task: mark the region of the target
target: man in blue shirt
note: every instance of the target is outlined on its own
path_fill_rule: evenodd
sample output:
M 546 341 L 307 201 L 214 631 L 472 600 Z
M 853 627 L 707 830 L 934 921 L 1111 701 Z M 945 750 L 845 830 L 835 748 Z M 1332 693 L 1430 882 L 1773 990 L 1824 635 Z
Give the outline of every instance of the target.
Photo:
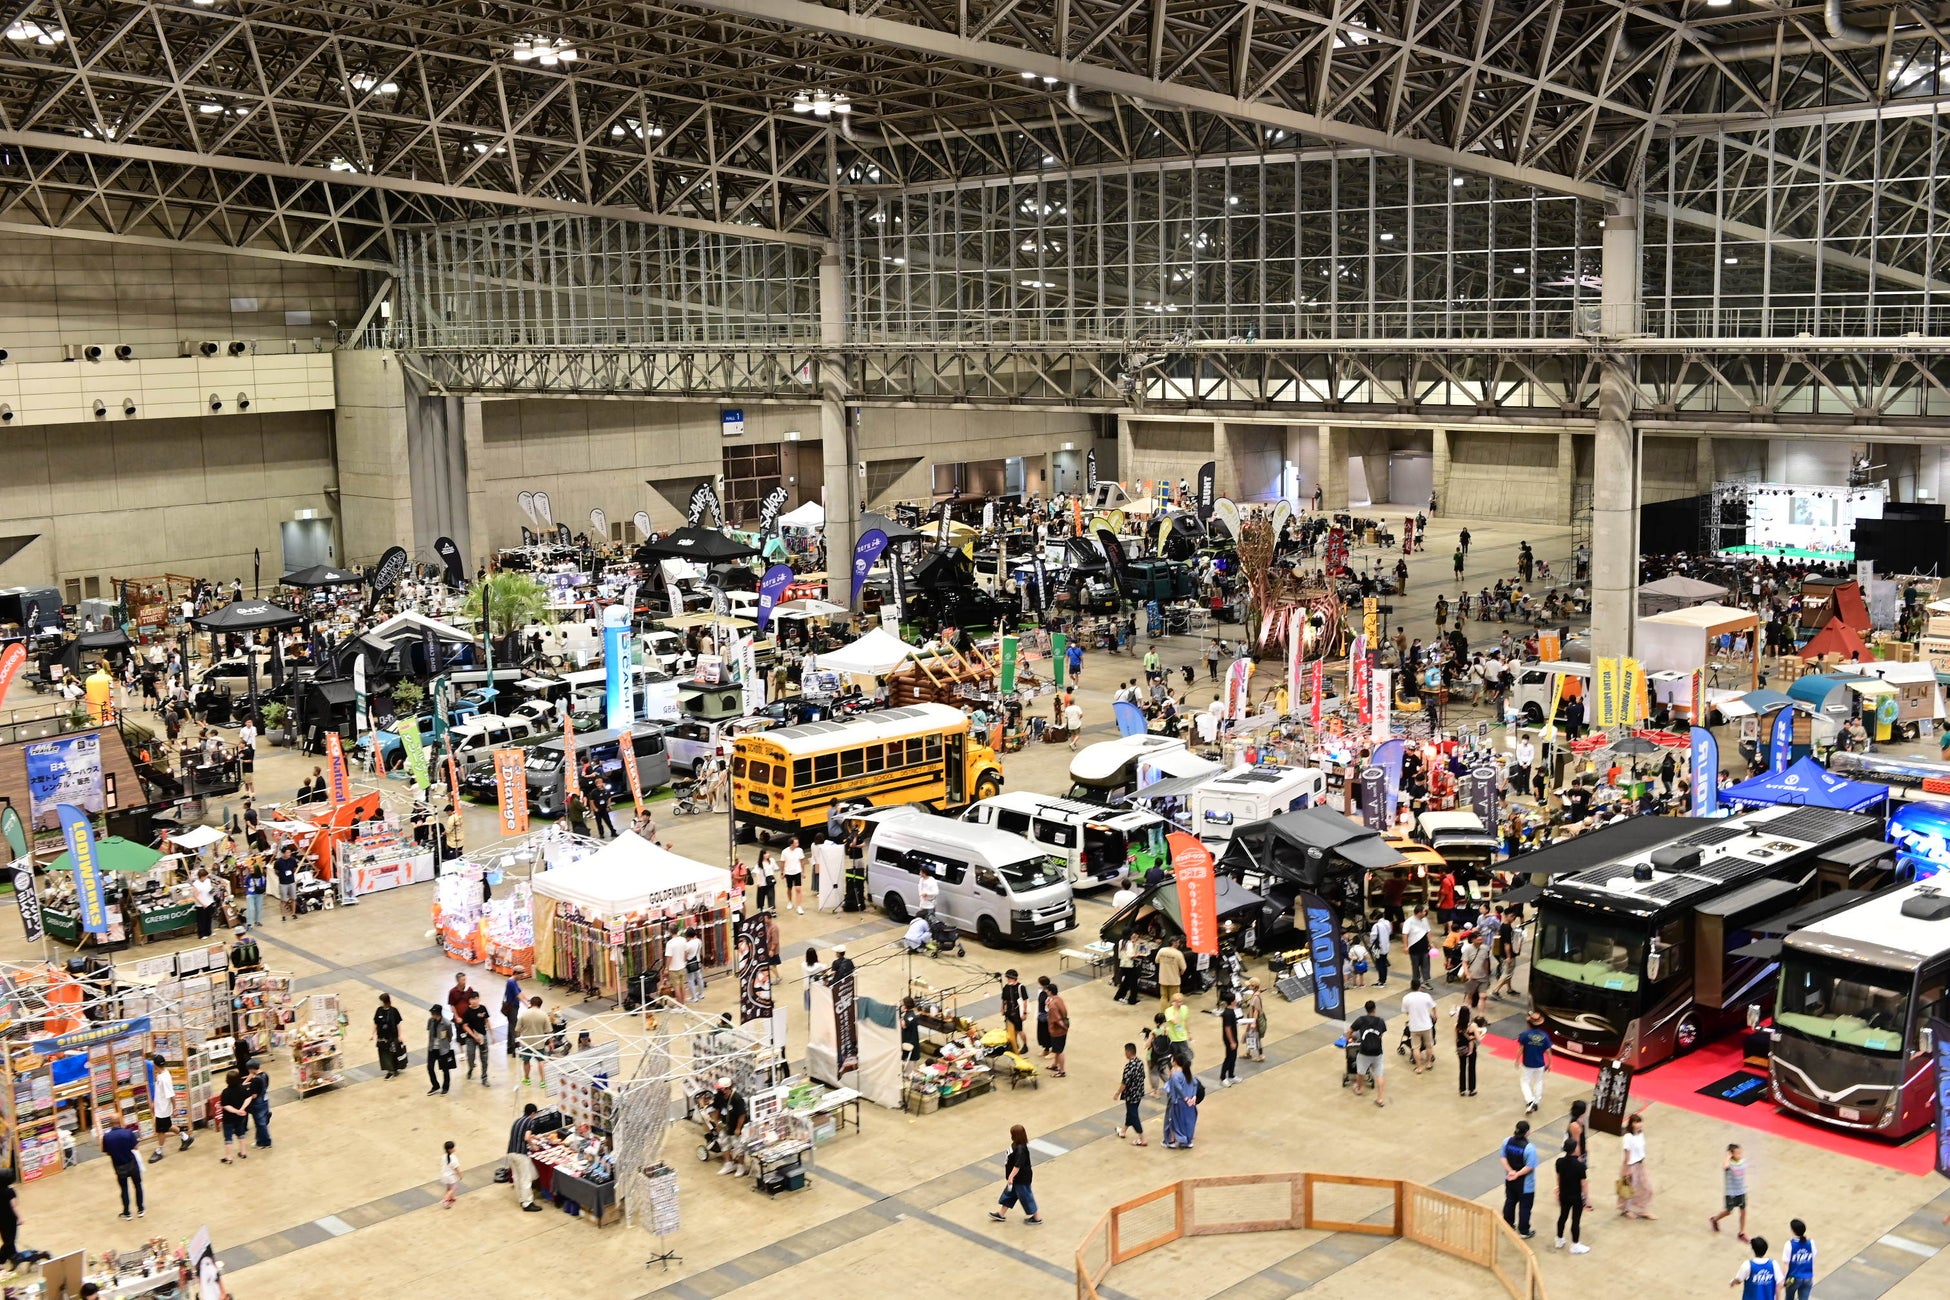
M 1783 1300 L 1808 1300 L 1811 1293 L 1816 1247 L 1808 1236 L 1805 1222 L 1797 1218 L 1790 1221 L 1791 1237 L 1786 1255 L 1786 1275 L 1783 1287 Z
M 130 1185 L 134 1185 L 136 1213 L 146 1216 L 142 1178 L 142 1169 L 139 1157 L 140 1134 L 119 1112 L 110 1116 L 109 1126 L 103 1133 L 100 1144 L 103 1153 L 110 1158 L 117 1180 L 122 1202 L 121 1219 L 130 1220 Z
M 1751 1243 L 1754 1258 L 1744 1262 L 1729 1286 L 1742 1287 L 1742 1300 L 1778 1300 L 1778 1285 L 1781 1274 L 1780 1266 L 1767 1256 L 1768 1243 L 1764 1237 L 1755 1236 Z
M 1542 1104 L 1551 1042 L 1549 1035 L 1543 1028 L 1543 1015 L 1534 1010 L 1528 1014 L 1526 1027 L 1515 1037 L 1520 1050 L 1518 1065 L 1520 1085 L 1526 1106 L 1526 1114 L 1536 1113 Z
M 1535 1196 L 1535 1177 L 1539 1159 L 1537 1148 L 1529 1139 L 1530 1124 L 1526 1121 L 1518 1121 L 1511 1137 L 1504 1143 L 1500 1153 L 1504 1167 L 1504 1195 L 1503 1218 L 1525 1238 L 1533 1238 L 1531 1219 Z

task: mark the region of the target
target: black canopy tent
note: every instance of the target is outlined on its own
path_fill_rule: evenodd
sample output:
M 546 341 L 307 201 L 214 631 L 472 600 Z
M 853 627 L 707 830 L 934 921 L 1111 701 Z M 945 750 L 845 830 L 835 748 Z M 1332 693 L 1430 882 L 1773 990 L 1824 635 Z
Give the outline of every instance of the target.
M 1182 940 L 1184 933 L 1176 878 L 1162 875 L 1154 877 L 1129 902 L 1115 911 L 1099 930 L 1102 940 L 1115 944 L 1134 931 L 1149 934 L 1152 938 Z M 1216 876 L 1216 919 L 1221 926 L 1232 924 L 1246 931 L 1258 923 L 1264 899 L 1230 877 Z M 1141 993 L 1155 994 L 1158 988 L 1155 962 L 1149 954 L 1138 959 L 1138 988 Z M 1187 994 L 1203 990 L 1211 973 L 1188 964 L 1181 987 Z
M 1312 806 L 1237 827 L 1218 863 L 1218 871 L 1244 883 L 1249 877 L 1264 896 L 1256 934 L 1258 951 L 1274 951 L 1298 938 L 1292 923 L 1293 906 L 1300 891 L 1316 892 L 1345 918 L 1360 915 L 1366 872 L 1401 863 L 1402 857 L 1380 834 L 1337 811 Z
M 192 625 L 211 634 L 213 663 L 218 657 L 216 646 L 218 633 L 243 633 L 296 626 L 304 620 L 295 612 L 265 601 L 252 599 L 237 601 L 191 620 Z M 256 654 L 250 651 L 247 656 L 250 719 L 261 726 Z M 273 637 L 271 671 L 274 686 L 283 684 L 283 662 L 281 646 Z
M 638 558 L 680 558 L 704 564 L 718 563 L 748 558 L 760 554 L 759 550 L 719 530 L 687 525 L 642 545 L 636 551 Z
M 305 589 L 362 584 L 365 580 L 362 573 L 319 564 L 285 574 L 279 579 L 282 585 Z
M 877 529 L 884 533 L 890 545 L 916 540 L 927 541 L 928 535 L 877 512 L 864 512 L 859 519 L 856 536 L 862 535 L 871 530 Z

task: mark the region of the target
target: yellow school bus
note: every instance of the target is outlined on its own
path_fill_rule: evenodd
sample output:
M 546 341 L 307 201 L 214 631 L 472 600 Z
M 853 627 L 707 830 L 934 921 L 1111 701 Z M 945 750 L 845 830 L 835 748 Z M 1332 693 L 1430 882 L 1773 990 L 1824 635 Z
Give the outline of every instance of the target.
M 734 811 L 740 822 L 761 830 L 797 834 L 805 828 L 824 827 L 829 811 L 836 802 L 849 801 L 881 807 L 924 802 L 940 808 L 958 807 L 990 797 L 1002 790 L 1002 768 L 993 749 L 971 739 L 969 719 L 958 709 L 941 704 L 923 703 L 869 713 L 852 719 L 816 722 L 738 736 L 733 743 L 731 770 Z

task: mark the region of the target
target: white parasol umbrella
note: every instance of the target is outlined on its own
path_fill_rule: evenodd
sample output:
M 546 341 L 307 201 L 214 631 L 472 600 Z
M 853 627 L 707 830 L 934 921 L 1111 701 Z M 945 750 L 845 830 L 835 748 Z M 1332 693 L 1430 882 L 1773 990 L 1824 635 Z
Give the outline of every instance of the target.
M 782 603 L 774 608 L 773 617 L 781 619 L 807 619 L 847 614 L 849 609 L 834 603 L 814 598 L 803 598 Z

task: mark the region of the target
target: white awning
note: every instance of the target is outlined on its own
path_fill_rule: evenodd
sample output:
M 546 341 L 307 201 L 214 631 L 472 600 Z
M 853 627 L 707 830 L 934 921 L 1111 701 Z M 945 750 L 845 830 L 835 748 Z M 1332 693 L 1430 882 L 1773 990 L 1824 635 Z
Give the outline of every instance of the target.
M 694 906 L 730 894 L 730 872 L 674 854 L 629 831 L 590 856 L 532 877 L 534 893 L 569 903 L 588 914 L 609 917 Z

